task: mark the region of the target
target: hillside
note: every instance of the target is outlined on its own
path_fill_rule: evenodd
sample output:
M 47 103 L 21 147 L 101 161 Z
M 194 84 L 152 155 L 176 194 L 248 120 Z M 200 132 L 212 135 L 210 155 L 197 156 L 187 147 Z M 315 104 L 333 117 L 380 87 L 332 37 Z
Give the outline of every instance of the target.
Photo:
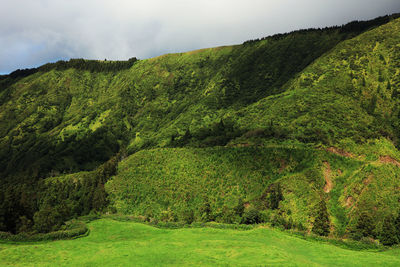
M 400 156 L 396 149 L 387 140 L 376 140 L 364 146 L 362 153 L 344 156 L 331 149 L 326 150 L 294 145 L 267 145 L 259 147 L 226 147 L 203 149 L 160 149 L 138 152 L 121 162 L 117 175 L 107 182 L 106 190 L 109 194 L 110 208 L 119 213 L 143 216 L 145 220 L 171 222 L 182 221 L 190 224 L 195 221 L 214 221 L 222 223 L 259 223 L 266 222 L 289 229 L 293 228 L 309 231 L 318 231 L 316 224 L 322 211 L 328 213 L 326 234 L 333 236 L 359 238 L 358 233 L 364 230 L 362 221 L 367 215 L 373 222 L 372 229 L 364 235 L 384 240 L 386 232 L 383 227 L 385 220 L 397 218 L 400 208 L 398 201 L 400 196 L 397 189 L 400 185 L 400 163 L 394 159 Z M 321 210 L 321 203 L 325 210 Z
M 229 223 L 247 223 L 268 222 L 275 225 L 339 237 L 373 238 L 390 245 L 400 241 L 395 225 L 400 224 L 398 194 L 400 168 L 399 140 L 400 40 L 400 19 L 393 15 L 366 22 L 356 22 L 340 27 L 304 30 L 246 42 L 241 45 L 221 47 L 163 56 L 151 59 L 119 62 L 75 60 L 50 64 L 31 70 L 21 70 L 0 78 L 0 230 L 14 232 L 45 232 L 58 229 L 65 220 L 94 211 L 122 213 L 143 216 L 150 221 L 215 221 Z
M 322 142 L 326 144 L 338 143 L 340 139 L 349 138 L 356 142 L 364 142 L 368 139 L 382 136 L 390 139 L 397 145 L 399 107 L 398 92 L 400 83 L 399 78 L 399 60 L 400 52 L 398 44 L 399 40 L 397 33 L 400 24 L 396 21 L 363 34 L 353 39 L 343 42 L 311 64 L 286 85 L 287 90 L 280 95 L 264 99 L 238 112 L 239 124 L 244 128 L 257 126 L 262 127 L 271 122 L 280 126 L 288 137 L 307 142 Z
M 152 59 L 119 63 L 76 60 L 46 65 L 36 70 L 23 72 L 19 78 L 18 72 L 2 79 L 0 90 L 0 153 L 0 172 L 6 176 L 21 171 L 34 178 L 46 176 L 51 172 L 69 172 L 92 169 L 108 159 L 122 147 L 127 145 L 130 153 L 144 148 L 188 145 L 202 146 L 224 145 L 230 140 L 257 126 L 255 125 L 242 126 L 235 121 L 224 120 L 224 125 L 219 125 L 222 118 L 268 96 L 276 95 L 288 89 L 285 85 L 311 63 L 342 41 L 356 36 L 360 31 L 369 29 L 375 25 L 359 23 L 359 27 L 334 27 L 321 30 L 308 30 L 270 37 L 260 41 L 248 42 L 243 45 L 201 50 L 187 53 L 167 55 Z M 389 21 L 391 16 L 372 21 L 377 25 Z M 218 132 L 222 126 L 227 127 L 226 132 Z M 263 113 L 257 119 L 269 119 Z M 282 116 L 282 120 L 291 120 Z M 34 73 L 25 77 L 26 73 Z M 289 106 L 287 102 L 282 108 Z M 253 118 L 250 123 L 256 122 Z

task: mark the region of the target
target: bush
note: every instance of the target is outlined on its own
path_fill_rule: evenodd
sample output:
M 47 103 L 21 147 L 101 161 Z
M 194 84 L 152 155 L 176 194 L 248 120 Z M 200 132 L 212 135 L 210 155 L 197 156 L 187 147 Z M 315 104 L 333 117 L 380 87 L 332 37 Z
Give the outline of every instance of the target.
M 375 237 L 374 233 L 375 227 L 375 223 L 372 217 L 368 212 L 364 211 L 358 216 L 357 221 L 355 227 L 351 230 L 351 234 L 352 238 L 356 240 L 360 240 L 363 237 L 370 237 L 374 238 Z
M 391 246 L 399 243 L 399 240 L 397 234 L 398 229 L 396 229 L 394 222 L 394 218 L 390 216 L 386 218 L 385 217 L 383 224 L 382 231 L 379 237 L 380 242 L 384 245 Z
M 260 212 L 256 209 L 252 207 L 250 207 L 244 211 L 243 218 L 243 223 L 246 224 L 255 224 L 263 222 L 261 220 Z
M 199 211 L 201 215 L 201 221 L 206 222 L 211 221 L 215 219 L 212 215 L 212 212 L 211 205 L 208 198 L 206 197 L 205 196 L 204 204 L 200 207 Z
M 270 222 L 271 220 L 271 211 L 269 210 L 263 210 L 259 212 L 260 221 L 267 223 L 265 222 Z
M 56 210 L 50 207 L 47 207 L 35 213 L 33 218 L 34 220 L 34 229 L 40 233 L 44 233 L 52 231 L 59 228 L 63 222 L 63 219 L 60 213 Z
M 45 241 L 54 240 L 67 239 L 76 238 L 83 235 L 88 234 L 89 230 L 86 225 L 86 224 L 80 221 L 73 221 L 65 224 L 65 229 L 53 232 L 45 233 L 25 233 L 25 232 L 14 235 L 8 232 L 0 232 L 0 238 L 1 240 L 17 242 L 38 241 Z
M 270 221 L 272 226 L 275 227 L 284 227 L 286 223 L 285 219 L 284 218 L 281 214 L 273 214 L 275 215 L 271 216 Z
M 160 219 L 163 222 L 175 222 L 177 219 L 175 214 L 169 207 L 168 209 L 161 212 Z

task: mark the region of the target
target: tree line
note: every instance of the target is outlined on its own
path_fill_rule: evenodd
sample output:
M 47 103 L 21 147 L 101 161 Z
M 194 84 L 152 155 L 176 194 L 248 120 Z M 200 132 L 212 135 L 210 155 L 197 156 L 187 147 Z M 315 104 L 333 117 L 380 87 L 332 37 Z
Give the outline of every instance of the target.
M 50 71 L 54 69 L 59 70 L 66 70 L 71 68 L 79 70 L 86 70 L 92 72 L 111 72 L 123 70 L 132 67 L 134 63 L 139 60 L 135 57 L 133 57 L 125 61 L 89 60 L 81 58 L 66 60 L 60 60 L 54 63 L 48 63 L 39 67 L 35 68 L 18 69 L 12 72 L 8 75 L 3 75 L 0 77 L 0 81 L 9 78 L 15 79 L 20 78 L 26 77 L 41 71 L 44 72 Z
M 400 13 L 395 13 L 395 14 L 383 16 L 376 18 L 372 20 L 364 21 L 360 21 L 356 20 L 340 26 L 333 26 L 322 28 L 311 28 L 293 31 L 287 33 L 275 34 L 274 35 L 261 38 L 253 39 L 245 41 L 243 44 L 249 44 L 264 40 L 279 40 L 284 38 L 289 35 L 297 33 L 302 34 L 312 32 L 324 32 L 328 31 L 329 32 L 338 31 L 341 33 L 350 34 L 348 33 L 358 34 L 372 29 L 373 28 L 383 25 L 391 21 L 400 17 Z

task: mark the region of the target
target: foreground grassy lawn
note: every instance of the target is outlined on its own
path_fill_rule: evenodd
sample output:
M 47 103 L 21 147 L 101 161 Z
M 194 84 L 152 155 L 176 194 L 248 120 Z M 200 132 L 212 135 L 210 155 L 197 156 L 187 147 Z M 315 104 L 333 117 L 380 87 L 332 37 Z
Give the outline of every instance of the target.
M 208 228 L 194 229 L 180 229 L 176 230 L 160 229 L 145 225 L 131 222 L 121 222 L 108 219 L 102 219 L 89 223 L 91 231 L 89 236 L 73 240 L 58 241 L 29 244 L 0 244 L 0 266 L 169 266 L 269 266 L 273 265 L 300 266 L 400 266 L 400 250 L 392 250 L 381 252 L 355 251 L 343 249 L 332 245 L 315 242 L 306 241 L 276 230 L 261 228 L 248 231 L 224 230 Z

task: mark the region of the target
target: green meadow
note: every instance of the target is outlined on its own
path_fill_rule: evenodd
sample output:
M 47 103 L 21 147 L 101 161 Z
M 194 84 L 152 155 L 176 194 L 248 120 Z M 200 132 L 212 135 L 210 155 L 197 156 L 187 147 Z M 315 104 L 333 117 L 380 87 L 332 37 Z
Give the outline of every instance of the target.
M 251 230 L 242 230 L 203 228 L 160 229 L 148 225 L 131 222 L 123 222 L 110 219 L 101 219 L 89 223 L 90 232 L 88 236 L 72 240 L 30 243 L 0 243 L 0 266 L 178 266 L 283 266 L 400 266 L 400 249 L 392 249 L 381 252 L 364 250 L 358 251 L 346 249 L 322 242 L 304 240 L 279 230 L 259 227 Z

